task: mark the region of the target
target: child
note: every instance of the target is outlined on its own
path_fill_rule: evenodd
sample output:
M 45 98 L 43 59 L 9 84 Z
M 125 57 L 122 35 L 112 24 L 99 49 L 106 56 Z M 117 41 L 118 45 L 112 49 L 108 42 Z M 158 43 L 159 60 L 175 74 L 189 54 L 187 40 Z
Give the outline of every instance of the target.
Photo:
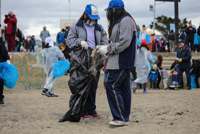
M 24 44 L 24 48 L 26 49 L 26 52 L 30 52 L 31 43 L 30 39 L 31 40 L 30 36 L 27 36 L 27 38 Z
M 15 39 L 15 52 L 18 52 L 18 48 L 20 44 L 19 38 L 16 36 Z
M 132 74 L 131 78 L 132 82 L 132 87 L 133 93 L 135 93 L 137 89 L 137 83 L 133 82 L 135 81 L 137 76 L 136 69 L 137 68 L 133 68 L 131 71 L 131 76 Z
M 152 91 L 153 83 L 154 85 L 154 89 L 156 89 L 157 91 L 156 82 L 158 79 L 158 71 L 157 66 L 155 63 L 152 67 L 152 68 L 149 74 L 148 78 L 150 81 L 150 87 Z
M 163 79 L 164 89 L 165 91 L 168 87 L 168 74 L 166 69 L 161 68 L 160 71 L 161 74 Z
M 46 95 L 48 97 L 58 97 L 58 95 L 55 95 L 52 90 L 53 85 L 56 79 L 56 78 L 53 77 L 53 68 L 56 61 L 58 61 L 58 58 L 60 58 L 60 60 L 66 60 L 63 54 L 57 46 L 54 46 L 52 39 L 49 37 L 48 36 L 45 40 L 45 46 L 43 50 L 42 51 L 42 52 L 44 58 L 44 62 L 47 68 L 47 74 L 46 83 L 44 87 L 44 89 L 41 94 L 44 95 Z
M 177 65 L 176 63 L 175 68 L 172 69 L 170 75 L 172 78 L 172 86 L 177 87 L 178 85 L 177 75 L 178 73 L 178 63 Z
M 35 36 L 33 34 L 32 37 L 30 41 L 31 42 L 30 51 L 31 53 L 31 51 L 35 52 L 35 45 L 36 47 Z

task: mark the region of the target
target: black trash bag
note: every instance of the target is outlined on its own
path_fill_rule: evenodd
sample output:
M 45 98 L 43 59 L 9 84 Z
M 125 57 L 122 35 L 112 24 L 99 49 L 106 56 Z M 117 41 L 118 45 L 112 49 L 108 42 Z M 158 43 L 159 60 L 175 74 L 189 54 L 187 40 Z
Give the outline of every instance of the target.
M 92 80 L 95 78 L 95 74 L 94 71 L 100 71 L 104 64 L 105 60 L 105 56 L 103 56 L 98 53 L 96 53 L 94 58 L 91 57 L 92 51 L 94 51 L 90 48 L 87 50 L 85 50 L 80 47 L 81 48 L 76 48 L 73 52 L 70 62 L 70 79 L 68 83 L 72 94 L 70 98 L 69 107 L 70 107 L 66 114 L 58 121 L 61 122 L 68 121 L 75 122 L 79 122 L 82 116 L 84 108 L 85 103 L 89 94 Z M 94 67 L 95 65 L 95 69 Z

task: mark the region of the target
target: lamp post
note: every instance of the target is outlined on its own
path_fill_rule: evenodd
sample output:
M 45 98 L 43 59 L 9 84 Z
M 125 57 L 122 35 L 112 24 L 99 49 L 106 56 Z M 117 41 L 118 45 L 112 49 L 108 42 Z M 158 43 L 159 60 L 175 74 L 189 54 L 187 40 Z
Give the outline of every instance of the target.
M 68 0 L 69 2 L 69 19 L 71 19 L 71 15 L 70 4 L 70 0 Z
M 154 1 L 154 15 L 153 28 L 153 33 L 155 33 L 155 12 L 156 4 L 155 0 Z

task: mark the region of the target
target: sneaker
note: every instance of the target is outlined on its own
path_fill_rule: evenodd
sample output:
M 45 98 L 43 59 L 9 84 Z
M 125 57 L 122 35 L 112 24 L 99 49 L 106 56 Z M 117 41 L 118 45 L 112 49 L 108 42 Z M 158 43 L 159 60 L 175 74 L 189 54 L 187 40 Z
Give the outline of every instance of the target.
M 40 93 L 43 95 L 47 95 L 46 94 L 48 90 L 49 89 L 42 89 L 44 90 Z
M 135 87 L 132 89 L 134 94 L 135 92 L 136 94 L 137 87 Z
M 148 94 L 148 92 L 147 91 L 143 91 L 143 94 Z
M 152 88 L 149 89 L 152 90 Z
M 4 104 L 4 100 L 0 100 L 0 104 Z
M 159 90 L 157 87 L 155 90 Z
M 101 116 L 97 114 L 93 114 L 92 117 L 97 119 L 101 118 Z
M 129 122 L 119 121 L 110 121 L 109 124 L 115 126 L 128 126 L 129 124 Z
M 93 117 L 89 115 L 84 115 L 83 118 L 86 119 L 91 119 Z
M 186 87 L 185 91 L 186 90 L 191 90 L 190 87 Z
M 48 91 L 45 95 L 48 97 L 58 97 L 58 95 L 53 94 L 49 92 Z
M 179 85 L 174 89 L 177 90 L 181 90 L 181 86 Z

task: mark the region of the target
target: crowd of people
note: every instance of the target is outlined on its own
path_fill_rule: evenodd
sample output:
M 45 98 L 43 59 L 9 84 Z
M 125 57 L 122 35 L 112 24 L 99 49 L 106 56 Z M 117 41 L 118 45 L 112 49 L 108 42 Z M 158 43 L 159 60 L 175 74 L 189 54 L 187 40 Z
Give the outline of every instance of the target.
M 77 59 L 80 55 L 77 50 L 90 55 L 93 50 L 97 49 L 97 53 L 107 58 L 103 68 L 105 73 L 104 85 L 106 90 L 107 98 L 113 118 L 109 123 L 110 125 L 119 126 L 125 126 L 129 124 L 129 119 L 131 108 L 131 95 L 130 80 L 132 77 L 133 89 L 135 93 L 138 84 L 142 86 L 144 94 L 148 94 L 147 89 L 148 78 L 150 81 L 150 88 L 159 89 L 161 80 L 163 79 L 164 89 L 168 89 L 168 71 L 162 68 L 163 57 L 160 54 L 154 61 L 146 39 L 147 32 L 145 26 L 140 30 L 132 16 L 125 10 L 123 0 L 111 0 L 108 7 L 105 10 L 107 14 L 107 19 L 109 24 L 108 29 L 108 36 L 102 25 L 98 24 L 99 16 L 97 7 L 93 4 L 87 5 L 84 12 L 78 21 L 71 28 L 66 30 L 62 29 L 57 36 L 57 43 L 60 44 L 59 47 L 55 46 L 50 36 L 49 30 L 48 32 L 44 26 L 40 34 L 40 38 L 42 39 L 42 43 L 44 60 L 47 70 L 47 76 L 46 81 L 42 95 L 46 95 L 48 97 L 59 97 L 53 93 L 53 85 L 56 79 L 53 75 L 54 64 L 59 60 L 63 61 L 70 60 L 70 57 Z M 190 74 L 196 74 L 196 83 L 200 75 L 199 68 L 199 61 L 194 62 L 191 67 L 191 52 L 188 43 L 192 46 L 192 34 L 194 34 L 194 29 L 190 27 L 186 31 L 187 35 L 186 42 L 182 39 L 179 40 L 179 47 L 177 51 L 177 55 L 171 71 L 172 80 L 176 90 L 182 89 L 183 85 L 183 72 L 186 72 L 187 78 L 187 90 L 191 90 L 191 85 Z M 60 120 L 60 122 L 67 121 L 79 121 L 82 116 L 84 119 L 97 118 L 102 117 L 97 113 L 95 99 L 96 101 L 96 92 L 98 85 L 100 74 L 99 70 L 88 86 L 90 89 L 85 98 L 83 99 L 81 104 L 74 108 L 69 110 L 70 111 L 66 118 Z M 14 13 L 9 11 L 10 16 L 6 17 L 4 22 L 8 24 L 7 33 L 8 51 L 13 51 L 18 50 L 19 47 L 15 48 L 10 44 L 15 43 L 14 38 L 16 34 L 16 45 L 23 45 L 27 51 L 34 51 L 35 42 L 33 37 L 28 36 L 26 40 L 24 41 L 22 34 L 20 36 L 20 30 L 16 28 L 14 36 L 11 30 L 16 24 L 16 19 Z M 164 52 L 166 49 L 164 38 L 160 42 L 156 41 L 154 50 Z M 70 99 L 73 99 L 77 95 L 81 96 L 83 91 L 76 88 L 72 94 Z M 3 83 L 1 83 L 0 103 L 3 104 Z M 85 64 L 89 66 L 88 60 L 82 59 L 77 67 L 81 66 L 81 64 Z M 8 56 L 3 56 L 0 62 L 10 62 Z M 80 77 L 79 74 L 83 74 L 83 70 L 76 69 L 76 77 Z M 8 54 L 4 46 L 0 49 L 6 55 Z M 141 39 L 141 44 L 137 47 L 137 35 L 140 41 Z M 70 72 L 70 79 L 75 79 Z M 84 78 L 81 83 L 88 82 Z M 177 71 L 177 78 L 173 77 Z M 76 86 L 75 80 L 71 84 Z M 5 32 L 3 39 L 7 38 Z M 153 63 L 151 67 L 149 63 Z M 69 72 L 74 71 L 73 68 Z M 198 82 L 196 87 L 199 87 Z

